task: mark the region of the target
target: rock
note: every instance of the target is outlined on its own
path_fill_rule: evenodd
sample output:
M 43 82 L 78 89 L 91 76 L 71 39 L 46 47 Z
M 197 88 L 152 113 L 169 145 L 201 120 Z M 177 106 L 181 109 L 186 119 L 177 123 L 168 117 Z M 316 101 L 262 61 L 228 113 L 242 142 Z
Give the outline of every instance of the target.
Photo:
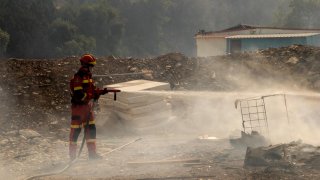
M 283 145 L 277 145 L 273 146 L 270 146 L 264 149 L 266 151 L 264 155 L 264 158 L 272 161 L 276 160 L 280 160 L 286 158 L 285 155 L 285 148 L 287 148 Z
M 128 70 L 131 72 L 137 72 L 138 68 L 136 67 L 132 67 Z
M 271 162 L 278 160 L 283 160 L 285 157 L 285 146 L 283 145 L 276 145 L 274 146 L 264 147 L 254 148 L 248 147 L 247 149 L 245 158 L 244 163 L 245 167 L 252 166 L 266 166 L 271 165 Z
M 26 136 L 20 135 L 20 138 L 24 140 L 28 140 L 28 138 L 24 137 Z
M 4 134 L 8 135 L 6 136 L 15 136 L 19 135 L 19 134 L 18 130 L 12 130 L 14 131 L 10 131 Z
M 56 120 L 49 123 L 52 125 L 58 124 L 58 121 Z
M 267 166 L 268 164 L 268 163 L 264 158 L 264 151 L 260 148 L 252 148 L 248 147 L 246 153 L 245 159 L 244 161 L 244 165 L 245 167 L 252 166 Z
M 45 139 L 40 138 L 34 138 L 33 141 L 35 139 L 35 143 L 37 143 L 41 146 L 46 147 L 50 147 L 50 143 Z
M 299 58 L 295 57 L 290 57 L 288 61 L 286 63 L 295 65 L 296 64 L 300 61 Z
M 215 79 L 216 78 L 216 74 L 213 70 L 211 77 L 211 79 Z
M 0 145 L 2 146 L 6 145 L 9 141 L 8 139 L 4 139 L 0 141 Z
M 305 163 L 313 168 L 318 169 L 320 169 L 320 155 L 315 155 L 310 158 L 310 159 L 305 162 Z
M 29 129 L 21 129 L 23 130 L 19 130 L 19 134 L 27 138 L 27 139 L 31 138 L 40 137 L 42 136 L 37 132 L 33 130 Z
M 303 143 L 299 141 L 295 141 L 297 142 L 292 142 L 288 144 L 281 144 L 265 147 L 252 148 L 248 147 L 247 149 L 244 163 L 245 167 L 249 167 L 262 166 L 271 167 L 286 168 L 294 165 L 299 166 L 304 165 L 302 166 L 307 166 L 312 169 L 320 169 L 320 150 L 319 152 L 320 147 L 315 147 L 311 145 L 305 144 L 301 144 Z
M 182 64 L 183 63 L 179 62 L 175 64 L 175 67 L 179 68 L 180 66 L 181 68 Z
M 118 58 L 114 57 L 116 56 L 110 55 L 106 58 L 112 60 L 116 60 Z
M 42 138 L 38 137 L 33 137 L 35 138 L 29 139 L 29 143 L 32 144 L 40 144 L 42 142 Z
M 230 143 L 235 147 L 255 147 L 266 146 L 270 144 L 270 142 L 263 136 L 258 133 L 259 132 L 254 131 L 253 130 L 251 134 L 244 133 L 246 132 L 241 131 L 241 136 L 240 138 L 230 139 Z

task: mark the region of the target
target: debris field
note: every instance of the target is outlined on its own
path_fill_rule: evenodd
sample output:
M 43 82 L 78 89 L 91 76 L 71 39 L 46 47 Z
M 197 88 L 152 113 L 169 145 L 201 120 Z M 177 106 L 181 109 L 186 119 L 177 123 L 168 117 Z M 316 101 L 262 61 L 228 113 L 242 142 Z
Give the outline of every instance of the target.
M 233 147 L 227 139 L 209 139 L 171 132 L 163 132 L 159 136 L 154 134 L 140 135 L 125 131 L 120 128 L 118 134 L 98 134 L 98 148 L 102 155 L 136 138 L 143 136 L 142 140 L 123 149 L 105 156 L 104 160 L 93 162 L 86 161 L 86 150 L 81 157 L 79 163 L 62 174 L 41 179 L 85 179 L 90 178 L 97 179 L 227 179 L 319 179 L 319 157 L 320 149 L 315 145 L 310 145 L 297 141 L 284 144 L 250 148 Z M 0 175 L 12 179 L 23 179 L 29 176 L 61 169 L 68 163 L 68 142 L 70 107 L 69 80 L 79 67 L 79 57 L 67 57 L 63 59 L 4 59 L 0 61 L 0 97 L 1 101 L 0 154 Z M 98 62 L 93 72 L 97 87 L 106 85 L 141 79 L 170 83 L 171 92 L 206 91 L 229 92 L 240 92 L 274 89 L 308 90 L 316 92 L 320 91 L 320 48 L 306 46 L 294 45 L 287 47 L 263 50 L 255 52 L 203 58 L 195 58 L 187 57 L 179 53 L 172 53 L 157 57 L 141 59 L 130 57 L 98 57 Z M 94 166 L 88 167 L 91 162 Z M 180 113 L 174 113 L 177 117 Z

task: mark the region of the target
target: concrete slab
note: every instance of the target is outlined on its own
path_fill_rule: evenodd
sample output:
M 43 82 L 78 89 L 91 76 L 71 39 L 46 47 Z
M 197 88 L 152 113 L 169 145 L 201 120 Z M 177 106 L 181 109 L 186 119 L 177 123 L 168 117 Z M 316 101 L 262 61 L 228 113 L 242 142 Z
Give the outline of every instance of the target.
M 170 90 L 170 85 L 167 83 L 150 81 L 146 80 L 135 80 L 127 82 L 104 86 L 107 88 L 113 88 L 121 90 L 121 92 L 117 94 L 117 101 L 113 101 L 113 93 L 108 94 L 100 98 L 100 110 L 102 114 L 109 114 L 106 112 L 112 112 L 122 119 L 125 124 L 131 127 L 137 128 L 141 128 L 158 125 L 164 121 L 167 121 L 171 115 L 171 106 L 166 102 L 165 97 L 152 94 L 147 94 L 142 91 L 149 91 L 153 90 L 157 91 Z M 107 121 L 107 118 L 104 120 L 102 121 Z

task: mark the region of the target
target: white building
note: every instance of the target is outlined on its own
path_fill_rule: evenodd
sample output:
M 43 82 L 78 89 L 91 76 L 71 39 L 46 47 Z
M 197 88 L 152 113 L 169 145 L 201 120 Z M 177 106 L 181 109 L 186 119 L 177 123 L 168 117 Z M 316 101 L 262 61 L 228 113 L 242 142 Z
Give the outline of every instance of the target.
M 250 51 L 254 51 L 260 49 L 264 49 L 272 47 L 277 47 L 288 46 L 294 44 L 311 45 L 316 46 L 320 46 L 320 29 L 299 29 L 285 28 L 267 27 L 244 25 L 241 24 L 236 26 L 226 29 L 220 31 L 210 32 L 200 31 L 195 35 L 197 52 L 197 56 L 200 57 L 214 56 L 223 55 L 236 52 Z

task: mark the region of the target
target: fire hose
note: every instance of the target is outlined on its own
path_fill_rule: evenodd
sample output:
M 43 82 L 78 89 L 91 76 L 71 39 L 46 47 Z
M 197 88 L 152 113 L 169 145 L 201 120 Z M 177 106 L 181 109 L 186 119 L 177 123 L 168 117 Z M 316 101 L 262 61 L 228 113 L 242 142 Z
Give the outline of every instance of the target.
M 61 170 L 56 172 L 40 174 L 41 175 L 37 175 L 26 178 L 25 180 L 31 180 L 37 178 L 49 176 L 61 174 L 62 173 L 69 169 L 74 163 L 78 161 L 79 155 L 78 157 L 69 163 Z M 123 145 L 113 149 L 109 151 L 105 154 L 103 155 L 106 155 L 121 149 L 125 147 L 138 141 L 142 140 L 142 138 L 138 138 L 134 140 L 127 143 Z
M 64 168 L 59 171 L 55 172 L 41 174 L 33 176 L 28 177 L 24 180 L 31 180 L 37 178 L 49 176 L 61 174 L 62 173 L 69 169 L 75 162 L 77 162 L 80 156 L 83 149 L 84 144 L 86 135 L 86 129 L 89 123 L 89 119 L 88 117 L 86 123 L 83 137 L 81 145 L 79 151 L 78 156 L 73 160 L 67 164 Z M 142 139 L 143 138 L 138 138 L 114 149 L 113 149 L 105 154 L 106 155 L 118 150 L 119 150 L 125 147 Z M 115 102 L 117 98 L 116 93 L 122 91 L 114 89 L 109 90 L 108 88 L 108 92 L 113 92 L 114 94 L 114 98 Z

